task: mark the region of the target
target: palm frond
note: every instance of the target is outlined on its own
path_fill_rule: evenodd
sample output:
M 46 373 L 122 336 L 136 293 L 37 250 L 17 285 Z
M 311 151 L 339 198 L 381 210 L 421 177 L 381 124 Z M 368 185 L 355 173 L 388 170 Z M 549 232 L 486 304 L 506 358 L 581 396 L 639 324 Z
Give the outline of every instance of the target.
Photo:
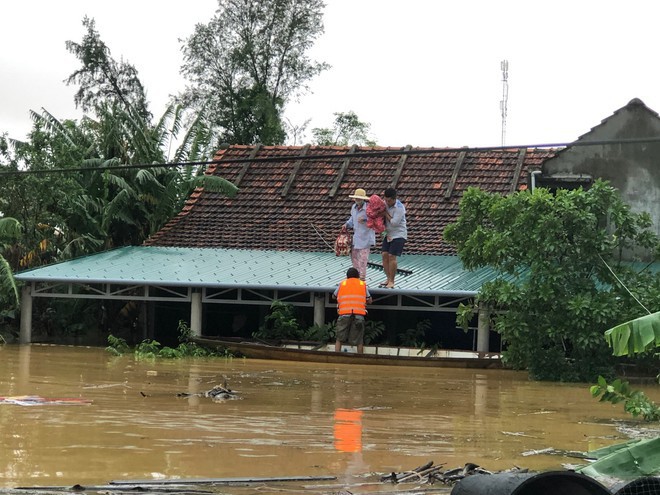
M 22 227 L 19 221 L 14 218 L 10 217 L 4 217 L 0 219 L 0 244 L 3 240 L 8 241 L 12 241 L 17 240 L 20 236 L 22 232 Z
M 175 153 L 173 160 L 177 163 L 182 163 L 188 161 L 200 161 L 207 160 L 210 155 L 214 151 L 210 151 L 213 138 L 213 133 L 208 123 L 203 111 L 200 111 L 189 127 Z
M 71 147 L 76 147 L 75 143 L 71 137 L 69 129 L 64 126 L 60 120 L 44 109 L 42 107 L 42 113 L 40 114 L 30 110 L 30 115 L 33 122 L 41 124 L 47 130 L 57 135 L 61 138 Z
M 0 296 L 0 300 L 8 306 L 18 307 L 20 303 L 20 300 L 16 283 L 11 269 L 6 259 L 0 254 Z
M 112 222 L 118 220 L 128 225 L 138 225 L 134 217 L 129 215 L 137 214 L 137 210 L 134 200 L 136 197 L 125 189 L 122 190 L 109 202 L 104 210 L 103 228 L 108 231 Z M 128 207 L 132 205 L 132 209 Z
M 104 177 L 108 184 L 118 188 L 120 191 L 124 191 L 134 197 L 138 196 L 137 195 L 135 190 L 132 186 L 126 179 L 120 176 L 113 173 L 107 173 Z
M 240 189 L 229 181 L 221 177 L 206 175 L 200 176 L 194 177 L 191 182 L 193 187 L 204 187 L 206 191 L 221 193 L 232 199 Z
M 162 190 L 164 186 L 157 179 L 154 174 L 159 172 L 155 169 L 139 169 L 137 173 L 135 178 L 137 183 L 141 186 L 148 186 L 153 187 L 158 190 Z
M 176 138 L 181 129 L 183 125 L 183 120 L 184 110 L 183 106 L 179 105 L 174 105 L 174 112 L 172 116 L 172 122 L 170 128 L 170 132 L 172 137 Z
M 88 234 L 84 234 L 79 236 L 67 243 L 62 251 L 61 258 L 64 259 L 70 259 L 78 256 L 84 254 L 92 253 L 98 250 L 103 244 L 103 240 Z

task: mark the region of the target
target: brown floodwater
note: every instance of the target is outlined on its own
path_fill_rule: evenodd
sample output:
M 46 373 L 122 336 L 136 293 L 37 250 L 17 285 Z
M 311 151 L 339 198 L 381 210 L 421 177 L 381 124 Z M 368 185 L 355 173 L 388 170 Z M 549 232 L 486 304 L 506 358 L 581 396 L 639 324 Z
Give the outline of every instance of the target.
M 620 426 L 631 424 L 621 405 L 601 403 L 590 397 L 587 384 L 532 383 L 525 373 L 503 370 L 474 370 L 332 365 L 241 359 L 136 360 L 133 355 L 114 357 L 101 348 L 32 345 L 16 346 L 0 346 L 0 397 L 35 396 L 51 399 L 76 399 L 69 404 L 49 403 L 40 404 L 0 402 L 0 487 L 100 485 L 116 480 L 313 476 L 337 476 L 336 486 L 368 486 L 382 474 L 410 470 L 431 461 L 448 469 L 473 462 L 492 472 L 517 466 L 545 472 L 584 462 L 571 457 L 531 453 L 545 449 L 584 452 L 629 439 Z M 183 398 L 176 394 L 202 392 L 225 383 L 239 394 L 240 400 L 215 401 L 199 396 Z M 660 387 L 640 387 L 657 403 L 660 399 Z M 375 483 L 366 491 L 378 491 Z

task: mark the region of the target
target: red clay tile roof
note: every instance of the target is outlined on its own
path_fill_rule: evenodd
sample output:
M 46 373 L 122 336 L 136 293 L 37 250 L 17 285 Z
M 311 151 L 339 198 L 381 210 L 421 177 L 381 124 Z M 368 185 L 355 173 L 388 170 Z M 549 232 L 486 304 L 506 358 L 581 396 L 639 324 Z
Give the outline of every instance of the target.
M 367 194 L 382 194 L 385 188 L 394 186 L 407 210 L 408 236 L 405 252 L 411 254 L 455 254 L 454 249 L 441 238 L 445 226 L 457 218 L 461 194 L 471 185 L 492 192 L 506 194 L 526 187 L 528 169 L 540 169 L 542 162 L 555 154 L 557 150 L 545 149 L 467 150 L 434 148 L 356 148 L 351 152 L 360 156 L 345 158 L 352 150 L 347 147 L 262 146 L 240 146 L 232 146 L 218 152 L 215 158 L 218 162 L 209 166 L 207 173 L 220 176 L 238 185 L 240 190 L 233 200 L 199 188 L 192 193 L 181 212 L 144 244 L 152 246 L 202 247 L 283 250 L 317 252 L 329 251 L 341 226 L 349 217 L 352 200 L 347 197 L 358 187 L 366 189 Z M 260 159 L 277 158 L 272 161 L 227 162 L 228 159 Z M 299 160 L 301 154 L 323 159 Z

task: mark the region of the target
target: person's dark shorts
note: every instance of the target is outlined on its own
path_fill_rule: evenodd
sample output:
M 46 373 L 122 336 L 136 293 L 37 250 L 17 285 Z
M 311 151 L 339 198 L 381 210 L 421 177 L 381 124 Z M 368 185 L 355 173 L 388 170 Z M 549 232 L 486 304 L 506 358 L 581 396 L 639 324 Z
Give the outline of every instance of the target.
M 364 336 L 365 320 L 362 318 L 356 318 L 348 316 L 338 318 L 335 330 L 337 340 L 342 343 L 346 343 L 353 346 L 360 345 L 363 343 Z
M 402 238 L 395 238 L 388 242 L 384 237 L 382 245 L 382 252 L 386 252 L 392 255 L 397 256 L 401 256 L 404 246 L 406 239 Z

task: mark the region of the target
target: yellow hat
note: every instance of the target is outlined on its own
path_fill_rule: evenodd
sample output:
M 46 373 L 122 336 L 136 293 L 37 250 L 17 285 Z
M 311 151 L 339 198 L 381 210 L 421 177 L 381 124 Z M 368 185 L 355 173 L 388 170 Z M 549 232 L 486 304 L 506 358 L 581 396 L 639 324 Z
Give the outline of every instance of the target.
M 365 190 L 361 188 L 358 188 L 353 195 L 349 195 L 349 198 L 356 199 L 369 200 L 369 198 L 366 194 Z

